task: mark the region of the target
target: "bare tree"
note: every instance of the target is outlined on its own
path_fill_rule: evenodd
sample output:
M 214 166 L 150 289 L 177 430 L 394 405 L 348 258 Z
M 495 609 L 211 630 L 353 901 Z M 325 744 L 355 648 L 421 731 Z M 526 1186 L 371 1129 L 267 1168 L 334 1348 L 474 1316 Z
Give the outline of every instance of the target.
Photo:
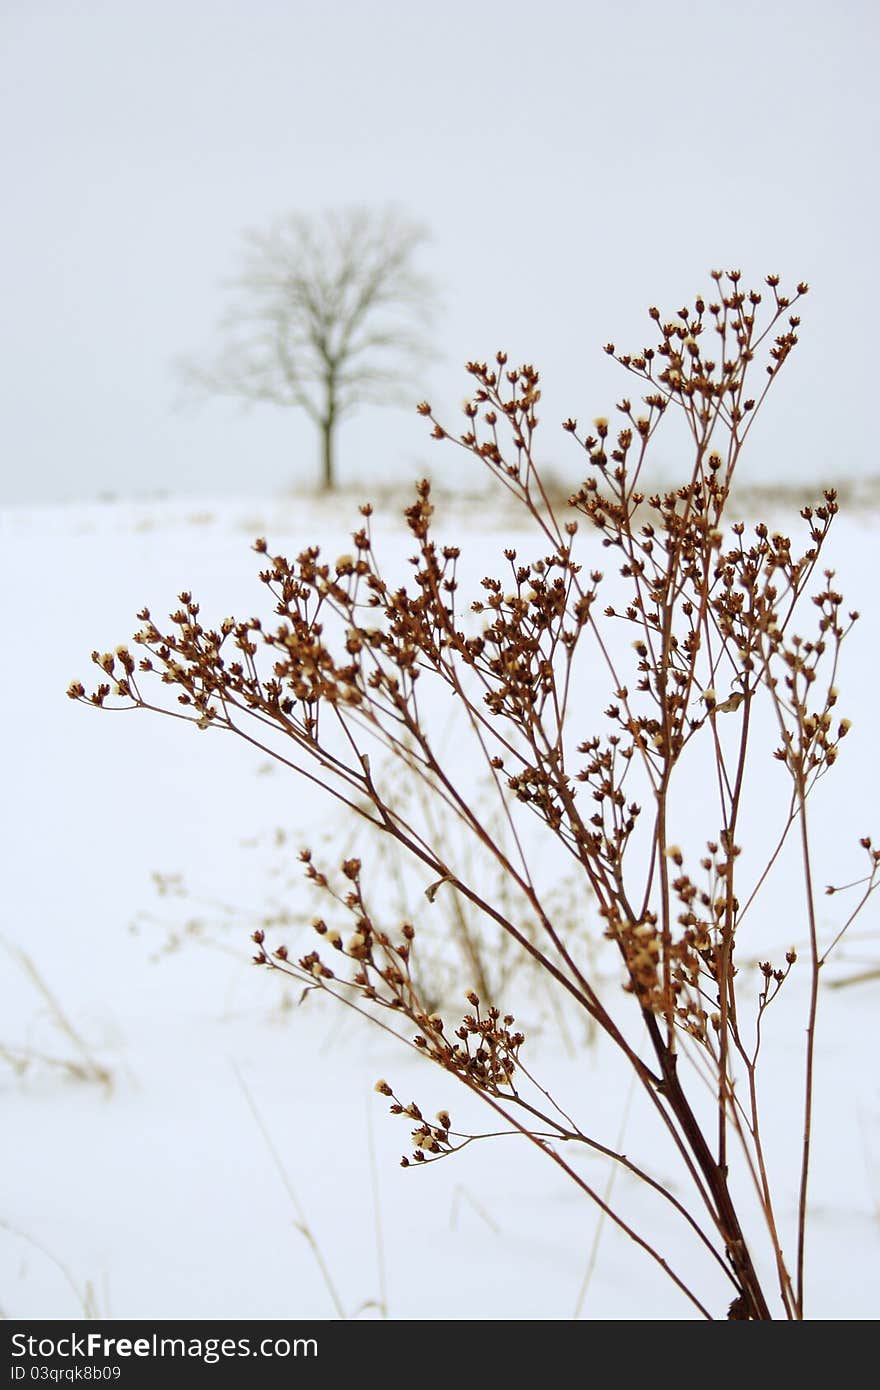
M 392 207 L 377 210 L 350 206 L 313 217 L 292 214 L 265 232 L 245 232 L 240 273 L 227 283 L 235 296 L 218 329 L 223 341 L 213 360 L 203 365 L 189 361 L 180 364 L 185 383 L 202 395 L 216 395 L 302 408 L 320 432 L 322 486 L 334 487 L 336 427 L 360 405 L 411 401 L 414 372 L 428 355 L 427 331 L 436 297 L 433 282 L 414 267 L 415 253 L 428 236 L 425 230 Z

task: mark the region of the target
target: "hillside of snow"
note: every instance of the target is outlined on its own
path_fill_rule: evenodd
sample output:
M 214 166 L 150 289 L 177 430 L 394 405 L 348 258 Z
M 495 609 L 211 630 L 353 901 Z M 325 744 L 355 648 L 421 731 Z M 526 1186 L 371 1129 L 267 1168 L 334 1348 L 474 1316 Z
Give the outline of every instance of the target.
M 380 1075 L 429 1113 L 446 1106 L 463 1126 L 493 1129 L 492 1117 L 448 1077 L 326 999 L 300 997 L 276 975 L 251 967 L 249 933 L 265 914 L 284 913 L 290 942 L 309 942 L 307 924 L 315 909 L 296 856 L 302 842 L 338 861 L 353 832 L 319 793 L 241 743 L 140 712 L 99 714 L 64 698 L 71 678 L 92 679 L 88 653 L 129 640 L 142 604 L 162 615 L 186 587 L 214 618 L 267 611 L 251 541 L 262 533 L 289 555 L 316 539 L 331 557 L 349 547 L 359 498 L 322 501 L 109 504 L 6 512 L 0 519 L 3 623 L 3 891 L 0 918 L 0 1074 L 5 1138 L 0 1159 L 0 1312 L 8 1318 L 229 1318 L 375 1316 L 442 1319 L 664 1319 L 696 1316 L 679 1292 L 541 1154 L 514 1136 L 485 1141 L 423 1171 L 401 1169 L 410 1129 L 372 1089 Z M 828 1319 L 874 1319 L 880 1282 L 880 1081 L 876 1067 L 880 989 L 877 905 L 872 899 L 829 975 L 820 1010 L 814 1164 L 808 1255 L 808 1315 Z M 840 709 L 854 724 L 833 774 L 817 788 L 811 829 L 822 886 L 861 874 L 858 836 L 880 833 L 880 746 L 875 723 L 880 614 L 876 596 L 876 516 L 858 513 L 837 519 L 826 553 L 849 605 L 863 612 L 842 654 Z M 607 1143 L 644 1162 L 683 1196 L 682 1173 L 616 1060 L 517 981 L 517 1015 L 529 1039 L 531 1069 Z M 788 1248 L 792 1246 L 799 1117 L 805 978 L 795 975 L 766 1025 L 766 1119 Z M 503 567 L 502 547 L 540 548 L 481 502 L 438 506 L 437 537 L 460 544 L 467 583 Z M 685 1276 L 706 1267 L 674 1217 L 621 1172 L 609 1191 L 626 1219 L 644 1226 Z M 805 936 L 785 862 L 739 948 L 743 965 Z M 769 764 L 744 829 L 745 853 L 759 855 L 770 835 L 775 769 Z M 375 517 L 376 549 L 403 575 L 412 544 L 392 509 Z M 704 834 L 699 784 L 681 802 L 681 836 Z M 608 1163 L 595 1154 L 571 1158 L 602 1193 L 609 1183 Z M 710 1270 L 699 1289 L 723 1318 L 728 1286 Z M 832 933 L 841 902 L 822 896 L 822 931 Z M 608 563 L 597 542 L 584 541 L 588 563 Z M 433 910 L 414 881 L 428 935 Z M 600 706 L 585 712 L 585 733 L 600 725 Z

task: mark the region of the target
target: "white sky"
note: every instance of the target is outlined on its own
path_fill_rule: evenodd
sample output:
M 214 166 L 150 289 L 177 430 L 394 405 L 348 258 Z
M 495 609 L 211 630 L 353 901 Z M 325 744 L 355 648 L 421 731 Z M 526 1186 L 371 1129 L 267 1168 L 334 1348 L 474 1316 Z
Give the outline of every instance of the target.
M 488 3 L 327 0 L 4 0 L 0 14 L 0 128 L 3 132 L 1 501 L 8 503 L 115 494 L 255 492 L 307 485 L 315 477 L 317 444 L 307 421 L 293 412 L 215 402 L 193 413 L 175 409 L 174 356 L 208 350 L 240 233 L 285 213 L 350 202 L 402 204 L 434 233 L 423 263 L 445 287 L 436 365 L 415 388 L 454 421 L 465 389 L 462 361 L 503 347 L 542 368 L 546 457 L 578 474 L 577 454 L 556 423 L 570 413 L 587 420 L 634 386 L 600 352 L 607 338 L 626 348 L 647 342 L 645 308 L 654 301 L 671 310 L 706 285 L 713 264 L 810 280 L 814 293 L 804 308 L 803 342 L 755 434 L 751 476 L 824 477 L 878 472 L 872 422 L 877 291 L 878 14 L 876 0 L 747 0 Z M 443 461 L 415 413 L 370 410 L 345 426 L 340 441 L 343 478 L 412 477 Z

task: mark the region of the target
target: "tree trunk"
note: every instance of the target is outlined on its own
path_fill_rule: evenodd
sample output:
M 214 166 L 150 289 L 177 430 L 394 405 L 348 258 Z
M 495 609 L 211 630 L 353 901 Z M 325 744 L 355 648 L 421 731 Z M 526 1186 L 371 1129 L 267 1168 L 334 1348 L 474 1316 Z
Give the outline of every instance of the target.
M 331 416 L 321 420 L 321 487 L 323 491 L 331 491 L 335 485 L 334 470 L 334 441 L 335 419 Z

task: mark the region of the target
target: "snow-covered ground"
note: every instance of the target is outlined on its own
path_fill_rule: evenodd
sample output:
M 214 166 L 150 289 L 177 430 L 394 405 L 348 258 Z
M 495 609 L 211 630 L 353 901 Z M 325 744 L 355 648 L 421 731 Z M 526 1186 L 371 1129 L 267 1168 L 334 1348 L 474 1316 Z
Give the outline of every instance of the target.
M 317 538 L 335 557 L 358 521 L 356 499 L 301 501 L 278 503 L 123 503 L 5 514 L 2 520 L 4 850 L 0 1066 L 4 1134 L 0 1194 L 0 1311 L 9 1318 L 81 1317 L 84 1307 L 108 1317 L 181 1318 L 376 1316 L 382 1302 L 391 1318 L 571 1318 L 592 1264 L 581 1316 L 611 1319 L 691 1317 L 695 1312 L 642 1254 L 606 1222 L 596 1248 L 597 1212 L 543 1156 L 514 1137 L 483 1143 L 422 1172 L 399 1168 L 410 1130 L 372 1089 L 380 1075 L 429 1112 L 447 1105 L 461 1124 L 493 1127 L 451 1080 L 324 999 L 294 1008 L 278 977 L 249 967 L 248 913 L 280 900 L 307 921 L 313 909 L 295 863 L 300 839 L 343 834 L 320 798 L 242 745 L 143 714 L 96 715 L 64 698 L 68 681 L 92 676 L 87 654 L 127 639 L 143 603 L 163 614 L 188 587 L 214 616 L 265 611 L 250 541 L 260 533 L 289 553 Z M 874 1318 L 880 1302 L 880 1096 L 876 979 L 825 991 L 821 1012 L 807 1311 L 815 1318 Z M 822 883 L 860 874 L 857 837 L 880 830 L 878 806 L 876 520 L 868 516 L 840 517 L 827 553 L 850 604 L 865 615 L 844 649 L 839 708 L 854 724 L 834 774 L 818 788 L 812 829 Z M 681 1177 L 638 1104 L 628 1106 L 628 1079 L 599 1046 L 565 1048 L 545 1025 L 533 1044 L 532 1063 L 601 1139 L 644 1161 L 682 1193 Z M 767 1025 L 768 1123 L 783 1217 L 791 1232 L 800 1097 L 792 1085 L 803 1040 L 803 986 L 794 978 Z M 484 573 L 511 538 L 485 502 L 441 512 L 438 531 L 463 546 L 471 574 Z M 674 1219 L 620 1174 L 612 1198 L 627 1218 L 646 1221 L 675 1267 L 693 1277 L 701 1262 Z M 744 959 L 804 936 L 782 881 L 741 950 Z M 837 980 L 877 960 L 877 910 L 869 904 Z M 376 517 L 377 548 L 399 565 L 412 548 L 391 512 Z M 169 953 L 160 950 L 194 912 L 207 924 L 206 934 Z M 193 897 L 156 896 L 150 874 L 183 875 Z M 755 800 L 746 838 L 759 853 L 766 838 L 764 794 Z M 728 1291 L 710 1275 L 701 1287 L 720 1317 Z M 600 1191 L 609 1177 L 600 1158 L 577 1160 Z M 822 898 L 823 930 L 837 920 L 838 900 Z M 304 1219 L 320 1250 L 329 1281 L 297 1223 Z M 240 919 L 211 905 L 242 905 Z M 290 833 L 285 846 L 272 842 L 277 826 Z M 529 1033 L 528 998 L 518 1011 Z M 75 1064 L 79 1079 L 50 1059 Z M 106 1068 L 109 1085 L 87 1076 Z

